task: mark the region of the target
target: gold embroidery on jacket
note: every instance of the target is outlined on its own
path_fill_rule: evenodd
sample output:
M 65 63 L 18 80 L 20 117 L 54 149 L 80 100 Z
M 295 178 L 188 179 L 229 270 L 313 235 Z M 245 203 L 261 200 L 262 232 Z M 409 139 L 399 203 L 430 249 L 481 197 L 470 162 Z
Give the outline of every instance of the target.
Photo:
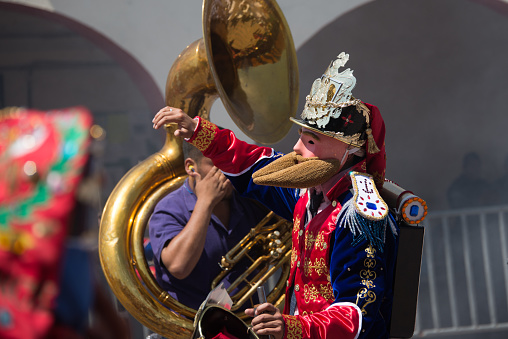
M 305 236 L 305 249 L 308 250 L 312 248 L 313 246 L 317 250 L 324 250 L 327 248 L 327 244 L 324 240 L 324 233 L 320 232 L 316 238 L 314 238 L 314 234 L 310 232 L 307 232 Z
M 296 263 L 297 257 L 297 252 L 293 245 L 291 256 L 291 268 L 295 267 L 294 266 L 295 261 Z
M 324 236 L 323 232 L 320 232 L 317 237 L 316 240 L 315 248 L 317 249 L 324 250 L 327 248 L 327 245 L 325 241 L 324 240 Z
M 293 233 L 298 233 L 300 229 L 300 218 L 297 214 L 295 218 L 294 217 L 293 228 Z
M 296 261 L 298 257 L 297 254 L 297 244 L 293 241 L 292 247 L 291 260 L 291 268 L 293 268 Z M 299 232 L 300 226 L 300 219 L 298 215 L 296 215 L 293 221 L 293 234 L 297 234 Z
M 320 286 L 320 292 L 323 297 L 324 298 L 328 300 L 334 300 L 333 289 L 331 283 L 328 282 L 328 283 L 324 285 L 322 283 Z
M 217 126 L 214 124 L 204 119 L 201 119 L 201 130 L 199 130 L 197 135 L 195 139 L 189 142 L 201 151 L 205 151 L 210 145 L 214 139 L 217 132 Z
M 320 296 L 327 300 L 334 300 L 333 291 L 333 289 L 330 283 L 326 283 L 328 284 L 320 284 L 319 286 L 319 290 L 313 285 L 304 285 L 304 299 L 306 303 L 308 303 L 318 301 L 319 297 Z
M 286 315 L 284 315 L 284 321 L 285 319 L 287 333 L 286 337 L 289 339 L 301 339 L 303 331 L 301 322 L 294 316 Z
M 305 235 L 305 250 L 308 250 L 313 247 L 315 240 L 314 236 L 312 232 L 308 231 Z
M 365 173 L 367 169 L 366 162 L 365 160 L 361 165 L 362 170 L 363 170 Z
M 373 259 L 368 259 L 368 258 L 364 260 L 364 265 L 366 268 L 373 269 L 375 267 L 376 263 L 377 262 Z
M 368 289 L 376 287 L 375 286 L 373 282 L 376 278 L 376 273 L 375 271 L 367 270 L 361 270 L 360 273 L 360 275 L 362 279 L 362 285 L 366 286 Z
M 357 294 L 357 299 L 356 303 L 358 306 L 359 299 L 365 299 L 365 303 L 361 309 L 362 315 L 366 315 L 367 313 L 365 309 L 368 304 L 373 303 L 376 299 L 376 294 L 372 291 L 370 291 L 366 288 L 362 288 Z
M 376 265 L 375 255 L 376 251 L 370 244 L 365 250 L 367 258 L 364 261 L 364 266 L 366 269 L 361 270 L 359 274 L 361 278 L 361 284 L 366 287 L 361 288 L 357 294 L 356 304 L 359 306 L 360 298 L 365 302 L 361 308 L 362 314 L 366 315 L 367 313 L 365 309 L 368 304 L 372 303 L 376 300 L 376 296 L 375 292 L 370 290 L 375 287 L 374 281 L 377 276 L 376 272 L 372 270 Z
M 304 285 L 304 299 L 306 303 L 308 303 L 312 301 L 316 301 L 318 298 L 320 294 L 315 286 L 311 285 Z
M 313 269 L 319 275 L 328 273 L 328 268 L 327 266 L 324 258 L 317 258 L 313 264 L 311 260 L 305 260 L 304 267 L 304 272 L 306 276 L 308 276 L 312 273 Z
M 371 259 L 375 258 L 375 254 L 376 252 L 375 248 L 372 247 L 372 245 L 369 245 L 365 250 L 365 251 L 367 254 L 367 258 L 373 258 Z

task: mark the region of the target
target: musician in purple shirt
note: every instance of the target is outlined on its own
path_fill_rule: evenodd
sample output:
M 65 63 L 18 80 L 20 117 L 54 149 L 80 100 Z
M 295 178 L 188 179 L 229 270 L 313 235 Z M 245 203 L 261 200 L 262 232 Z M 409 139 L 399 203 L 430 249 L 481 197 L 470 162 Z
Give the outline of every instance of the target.
M 150 220 L 149 225 L 150 240 L 153 248 L 156 277 L 159 285 L 176 299 L 187 306 L 197 309 L 209 293 L 212 281 L 221 271 L 219 264 L 221 258 L 243 238 L 269 211 L 250 199 L 240 197 L 224 174 L 213 165 L 211 160 L 203 156 L 201 152 L 188 143 L 184 143 L 185 169 L 189 176 L 182 187 L 169 194 L 158 203 Z M 243 272 L 250 262 L 242 260 L 223 281 L 226 288 Z

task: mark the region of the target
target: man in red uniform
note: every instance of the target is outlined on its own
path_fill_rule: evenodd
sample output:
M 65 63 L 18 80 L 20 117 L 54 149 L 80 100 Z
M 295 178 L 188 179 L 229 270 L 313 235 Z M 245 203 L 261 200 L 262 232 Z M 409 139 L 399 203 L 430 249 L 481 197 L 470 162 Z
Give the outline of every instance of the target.
M 231 131 L 218 129 L 215 125 L 199 117 L 192 119 L 179 109 L 167 107 L 159 111 L 153 120 L 155 129 L 167 123 L 178 123 L 175 135 L 184 138 L 198 148 L 220 168 L 242 195 L 258 199 L 279 215 L 293 220 L 291 269 L 286 291 L 286 302 L 283 314 L 268 302 L 245 312 L 252 317 L 253 330 L 259 335 L 272 335 L 275 339 L 286 338 L 388 338 L 393 294 L 393 275 L 398 242 L 397 227 L 376 187 L 383 186 L 385 170 L 384 124 L 377 107 L 354 98 L 351 92 L 357 82 L 351 70 L 338 71 L 350 57 L 342 52 L 327 69 L 322 77 L 315 80 L 300 120 L 290 119 L 301 126 L 299 138 L 292 153 L 283 155 L 270 148 L 250 145 L 237 139 Z

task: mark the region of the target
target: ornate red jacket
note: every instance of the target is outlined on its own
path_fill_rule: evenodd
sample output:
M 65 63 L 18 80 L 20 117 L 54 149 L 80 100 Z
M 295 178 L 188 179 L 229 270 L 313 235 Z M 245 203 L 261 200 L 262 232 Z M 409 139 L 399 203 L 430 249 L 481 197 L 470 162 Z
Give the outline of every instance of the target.
M 197 118 L 199 123 L 193 135 L 188 141 L 197 147 L 225 173 L 241 194 L 259 200 L 279 215 L 293 221 L 291 269 L 286 291 L 286 302 L 284 310 L 285 338 L 387 338 L 392 299 L 393 273 L 397 245 L 396 226 L 386 218 L 377 224 L 363 220 L 357 223 L 351 196 L 352 183 L 348 174 L 341 178 L 327 194 L 330 204 L 307 223 L 308 192 L 292 189 L 255 185 L 251 180 L 251 174 L 282 155 L 270 148 L 251 145 L 237 139 L 231 131 L 219 129 L 208 121 Z M 297 310 L 294 315 L 289 314 L 291 296 L 296 296 Z M 361 172 L 365 165 L 362 160 L 350 170 Z M 386 228 L 392 231 L 385 234 Z

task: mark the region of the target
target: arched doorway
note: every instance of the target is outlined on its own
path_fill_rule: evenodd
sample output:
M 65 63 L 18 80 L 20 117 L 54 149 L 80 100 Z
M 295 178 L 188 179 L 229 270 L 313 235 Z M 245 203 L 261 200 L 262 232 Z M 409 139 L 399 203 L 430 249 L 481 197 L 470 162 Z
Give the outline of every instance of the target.
M 139 62 L 119 46 L 90 27 L 58 14 L 26 6 L 0 2 L 0 39 L 2 47 L 0 51 L 0 107 L 17 106 L 43 110 L 56 109 L 74 106 L 84 106 L 92 112 L 96 123 L 106 130 L 106 139 L 101 145 L 102 149 L 95 160 L 105 170 L 100 201 L 94 206 L 97 211 L 101 211 L 105 201 L 116 184 L 126 172 L 138 162 L 160 149 L 163 143 L 162 135 L 153 132 L 150 122 L 153 115 L 164 103 L 163 96 L 152 78 Z

